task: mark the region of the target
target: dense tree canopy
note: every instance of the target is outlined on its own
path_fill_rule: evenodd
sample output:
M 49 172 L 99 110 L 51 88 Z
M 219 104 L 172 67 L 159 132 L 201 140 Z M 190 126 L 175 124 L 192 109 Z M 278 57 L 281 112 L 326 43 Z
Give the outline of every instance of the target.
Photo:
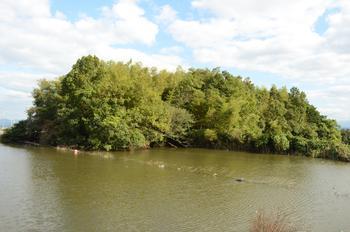
M 30 141 L 50 145 L 62 145 L 86 149 L 109 150 L 140 148 L 165 144 L 175 144 L 203 147 L 247 150 L 251 151 L 311 155 L 309 156 L 348 160 L 349 156 L 349 147 L 343 143 L 340 130 L 336 122 L 320 114 L 315 107 L 309 104 L 305 94 L 295 87 L 289 90 L 273 86 L 270 90 L 254 86 L 249 79 L 234 76 L 225 71 L 202 69 L 190 69 L 186 72 L 179 67 L 176 72 L 160 71 L 154 68 L 145 68 L 141 64 L 105 62 L 92 55 L 79 59 L 68 74 L 52 81 L 42 80 L 33 93 L 34 100 L 32 108 L 28 110 L 28 118 L 5 132 L 3 141 L 11 142 Z
M 350 145 L 350 129 L 344 129 L 341 131 L 343 143 Z

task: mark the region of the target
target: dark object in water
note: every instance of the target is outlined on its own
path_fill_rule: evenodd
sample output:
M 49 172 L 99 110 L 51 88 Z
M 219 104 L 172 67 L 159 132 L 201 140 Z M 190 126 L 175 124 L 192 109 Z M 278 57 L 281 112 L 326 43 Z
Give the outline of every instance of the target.
M 239 182 L 243 182 L 244 180 L 244 178 L 235 178 L 235 181 Z

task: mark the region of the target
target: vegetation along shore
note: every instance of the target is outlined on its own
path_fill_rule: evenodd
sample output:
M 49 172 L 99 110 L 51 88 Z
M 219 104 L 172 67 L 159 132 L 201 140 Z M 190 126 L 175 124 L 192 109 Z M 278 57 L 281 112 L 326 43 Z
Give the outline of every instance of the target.
M 301 155 L 346 161 L 350 161 L 349 142 L 349 131 L 343 131 L 343 135 L 335 120 L 329 119 L 308 102 L 305 93 L 294 87 L 289 90 L 273 86 L 269 89 L 255 86 L 251 81 L 218 69 L 190 69 L 186 71 L 180 68 L 173 72 L 144 67 L 139 64 L 103 61 L 94 56 L 87 56 L 79 59 L 69 73 L 54 80 L 41 80 L 38 87 L 33 92 L 33 106 L 28 111 L 28 118 L 17 123 L 3 134 L 2 141 L 6 143 L 27 142 L 56 146 L 64 146 L 89 150 L 115 150 L 144 148 L 167 145 L 178 147 L 199 147 Z

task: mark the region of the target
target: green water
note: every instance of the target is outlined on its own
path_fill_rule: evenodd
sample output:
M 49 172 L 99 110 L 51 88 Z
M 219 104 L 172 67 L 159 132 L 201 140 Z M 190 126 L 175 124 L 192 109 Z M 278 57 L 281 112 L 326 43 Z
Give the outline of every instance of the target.
M 195 149 L 161 149 L 142 151 L 106 153 L 84 153 L 74 156 L 72 152 L 46 148 L 11 147 L 0 145 L 0 231 L 186 231 L 248 231 L 250 222 L 255 216 L 256 210 L 263 209 L 269 212 L 277 210 L 288 215 L 290 220 L 302 231 L 350 231 L 350 164 L 296 157 L 251 154 L 235 152 Z M 236 182 L 234 178 L 245 178 L 243 183 Z

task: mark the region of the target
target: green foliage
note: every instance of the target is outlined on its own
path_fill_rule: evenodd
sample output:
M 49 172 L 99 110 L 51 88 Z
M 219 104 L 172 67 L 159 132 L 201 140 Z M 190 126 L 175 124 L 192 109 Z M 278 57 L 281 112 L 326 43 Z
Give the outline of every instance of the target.
M 27 120 L 22 120 L 13 125 L 11 128 L 7 129 L 5 129 L 4 133 L 1 137 L 1 142 L 7 143 L 11 142 L 15 142 L 20 143 L 24 142 L 28 139 L 27 128 L 27 124 L 28 124 Z
M 17 124 L 5 133 L 3 140 L 8 142 L 29 140 L 43 144 L 69 146 L 97 150 L 112 150 L 142 148 L 158 144 L 164 144 L 168 141 L 195 146 L 247 150 L 259 152 L 270 152 L 307 155 L 326 158 L 348 160 L 349 148 L 342 143 L 349 143 L 349 131 L 341 132 L 335 121 L 328 119 L 319 113 L 316 108 L 308 103 L 305 93 L 296 88 L 289 89 L 273 87 L 269 90 L 254 86 L 249 79 L 233 76 L 226 71 L 202 69 L 192 69 L 185 71 L 179 68 L 174 72 L 160 71 L 154 68 L 145 68 L 141 64 L 105 62 L 94 56 L 86 56 L 78 60 L 69 73 L 53 81 L 42 80 L 33 92 L 34 101 L 32 108 L 28 110 L 28 119 Z
M 205 129 L 204 132 L 204 139 L 209 141 L 212 142 L 217 141 L 218 137 L 216 131 L 211 129 Z
M 343 143 L 350 145 L 350 129 L 344 129 L 341 131 L 342 139 Z

